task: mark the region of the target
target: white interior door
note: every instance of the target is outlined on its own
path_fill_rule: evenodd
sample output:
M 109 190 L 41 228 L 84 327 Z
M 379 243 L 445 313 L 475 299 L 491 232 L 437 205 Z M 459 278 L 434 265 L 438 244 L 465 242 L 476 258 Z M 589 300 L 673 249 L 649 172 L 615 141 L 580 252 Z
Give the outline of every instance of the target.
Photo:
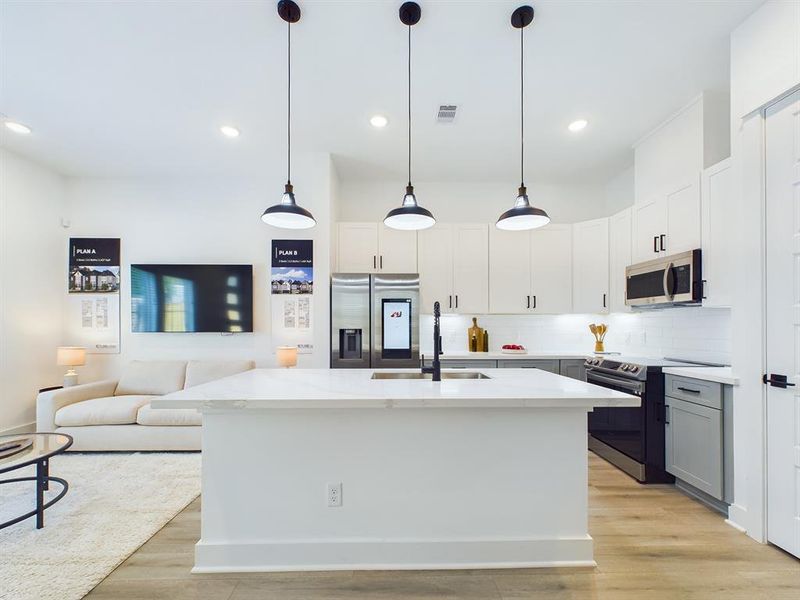
M 532 286 L 531 311 L 539 314 L 552 314 L 569 313 L 572 309 L 572 226 L 563 224 L 552 224 L 531 232 L 531 268 Z
M 378 225 L 374 223 L 340 223 L 338 227 L 338 271 L 345 273 L 358 273 L 373 272 L 377 270 L 378 258 Z
M 516 314 L 527 312 L 531 305 L 531 256 L 530 251 L 531 233 L 527 231 L 504 231 L 490 225 L 489 232 L 489 308 L 491 313 L 504 314 Z
M 418 273 L 417 256 L 417 232 L 391 229 L 381 224 L 379 232 L 379 246 L 378 267 L 381 272 L 388 273 Z
M 768 374 L 787 376 L 789 387 L 767 386 L 767 540 L 800 557 L 800 398 L 797 385 L 800 381 L 800 303 L 800 91 L 778 103 L 767 111 L 765 144 L 766 148 L 766 361 Z

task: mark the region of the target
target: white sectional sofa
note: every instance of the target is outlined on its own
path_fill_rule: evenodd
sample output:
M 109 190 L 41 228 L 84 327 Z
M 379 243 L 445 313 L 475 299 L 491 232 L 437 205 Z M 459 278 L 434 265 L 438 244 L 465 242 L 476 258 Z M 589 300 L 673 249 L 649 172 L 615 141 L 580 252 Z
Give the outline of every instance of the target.
M 255 364 L 251 361 L 134 361 L 127 366 L 119 380 L 108 380 L 40 393 L 37 399 L 37 431 L 67 433 L 75 439 L 71 451 L 196 451 L 201 449 L 201 415 L 195 409 L 152 409 L 149 402 L 152 398 L 252 369 Z

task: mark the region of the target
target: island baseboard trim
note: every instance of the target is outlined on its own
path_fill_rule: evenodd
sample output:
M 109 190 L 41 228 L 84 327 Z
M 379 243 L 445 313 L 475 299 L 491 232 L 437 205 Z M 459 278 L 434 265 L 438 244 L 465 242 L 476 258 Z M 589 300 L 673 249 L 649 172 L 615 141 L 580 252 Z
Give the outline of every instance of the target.
M 224 543 L 199 541 L 195 548 L 195 564 L 192 573 L 259 572 L 348 570 L 425 570 L 569 567 L 594 567 L 593 541 L 590 535 L 567 538 L 506 539 L 480 540 L 433 540 L 397 541 L 393 540 L 365 541 L 339 540 L 287 541 L 249 543 Z

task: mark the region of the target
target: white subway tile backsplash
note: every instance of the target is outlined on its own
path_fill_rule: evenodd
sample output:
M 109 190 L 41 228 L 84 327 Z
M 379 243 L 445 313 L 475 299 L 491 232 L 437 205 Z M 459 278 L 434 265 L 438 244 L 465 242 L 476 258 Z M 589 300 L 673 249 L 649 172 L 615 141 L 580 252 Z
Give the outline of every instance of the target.
M 521 343 L 532 352 L 568 351 L 592 353 L 594 346 L 594 339 L 588 328 L 588 323 L 605 323 L 610 327 L 605 339 L 605 350 L 632 355 L 659 357 L 667 356 L 730 364 L 731 353 L 731 327 L 730 310 L 693 307 L 600 315 L 444 315 L 441 320 L 444 352 L 467 351 L 466 331 L 471 325 L 472 316 L 478 316 L 478 324 L 489 331 L 490 350 L 498 351 L 504 343 Z M 432 315 L 421 315 L 421 352 L 428 353 L 432 352 Z

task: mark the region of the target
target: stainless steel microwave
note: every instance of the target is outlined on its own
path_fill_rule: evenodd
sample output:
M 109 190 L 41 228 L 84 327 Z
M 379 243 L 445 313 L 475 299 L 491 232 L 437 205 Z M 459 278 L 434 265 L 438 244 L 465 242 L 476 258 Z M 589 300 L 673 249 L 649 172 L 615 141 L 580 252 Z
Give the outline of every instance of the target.
M 690 251 L 632 265 L 626 268 L 625 304 L 629 306 L 652 306 L 701 303 L 702 296 L 701 249 Z

